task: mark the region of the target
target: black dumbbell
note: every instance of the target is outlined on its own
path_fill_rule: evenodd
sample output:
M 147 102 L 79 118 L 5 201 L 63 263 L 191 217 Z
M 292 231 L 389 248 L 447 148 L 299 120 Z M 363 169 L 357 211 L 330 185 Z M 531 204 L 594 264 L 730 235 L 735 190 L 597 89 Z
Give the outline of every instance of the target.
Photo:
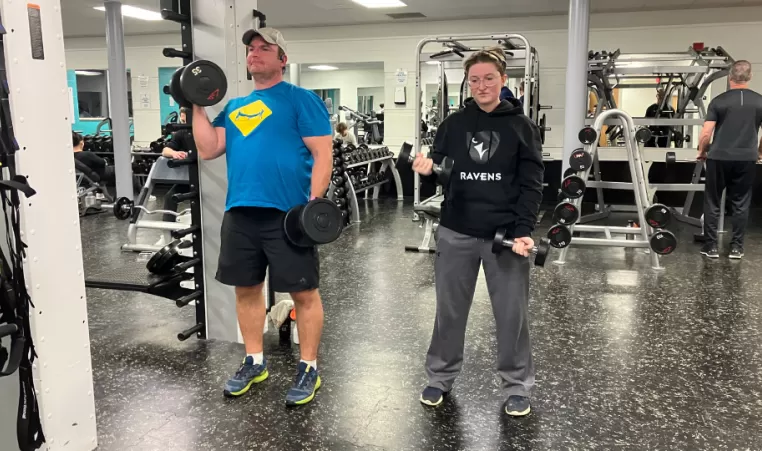
M 676 236 L 670 231 L 663 229 L 657 229 L 649 238 L 649 244 L 652 251 L 660 255 L 666 255 L 671 253 L 676 249 L 677 243 Z
M 339 166 L 342 164 L 342 160 L 339 158 L 334 158 L 333 161 L 333 165 L 334 167 Z
M 635 136 L 636 140 L 640 143 L 644 143 L 648 142 L 651 138 L 652 137 L 652 133 L 650 129 L 645 127 L 642 127 L 636 131 Z
M 344 169 L 340 166 L 336 167 L 335 166 L 332 172 L 332 176 L 336 177 L 341 175 L 343 173 Z
M 451 158 L 445 157 L 440 165 L 434 164 L 433 167 L 433 172 L 437 175 L 439 183 L 442 185 L 447 185 L 452 172 L 453 162 Z M 407 164 L 413 164 L 414 158 L 411 154 L 413 147 L 410 143 L 404 142 L 398 156 L 398 163 Z
M 333 177 L 332 181 L 331 181 L 334 186 L 338 187 L 343 186 L 345 181 L 343 177 L 337 176 L 338 177 Z
M 648 225 L 655 229 L 661 229 L 667 226 L 671 219 L 671 209 L 665 205 L 656 203 L 647 208 L 644 215 Z
M 571 199 L 575 199 L 583 196 L 586 186 L 585 181 L 580 177 L 576 175 L 569 175 L 562 180 L 561 187 L 561 191 L 563 195 Z
M 535 255 L 535 265 L 541 267 L 545 265 L 550 246 L 549 240 L 544 238 L 540 240 L 538 245 L 533 247 L 530 252 Z M 492 248 L 492 252 L 499 255 L 504 248 L 513 248 L 514 242 L 505 238 L 507 230 L 503 228 L 497 231 L 493 240 Z
M 583 149 L 580 148 L 573 151 L 570 157 L 569 161 L 570 167 L 576 171 L 584 171 L 591 167 L 593 160 L 591 154 Z
M 550 228 L 547 234 L 547 237 L 550 243 L 550 245 L 556 248 L 563 248 L 568 247 L 570 243 L 572 238 L 571 231 L 565 225 L 557 224 Z
M 346 208 L 346 199 L 342 198 L 338 198 L 334 200 L 335 204 L 341 209 Z
M 567 225 L 568 224 L 573 224 L 579 220 L 580 214 L 579 209 L 575 205 L 567 201 L 565 201 L 560 203 L 555 207 L 553 215 L 553 221 L 559 224 Z
M 335 148 L 334 146 L 333 153 L 333 157 L 339 157 L 342 153 L 340 148 Z
M 582 129 L 578 134 L 578 138 L 582 144 L 589 145 L 595 142 L 597 138 L 597 134 L 596 130 L 589 126 Z
M 334 191 L 334 195 L 338 198 L 342 198 L 345 197 L 346 194 L 346 190 L 342 187 L 338 188 L 337 187 Z

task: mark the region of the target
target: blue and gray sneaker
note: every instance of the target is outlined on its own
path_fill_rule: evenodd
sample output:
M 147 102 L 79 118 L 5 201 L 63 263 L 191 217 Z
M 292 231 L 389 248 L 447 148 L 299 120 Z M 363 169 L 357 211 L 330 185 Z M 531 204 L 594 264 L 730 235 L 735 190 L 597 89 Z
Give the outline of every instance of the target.
M 317 371 L 305 362 L 300 361 L 297 370 L 297 374 L 294 381 L 294 385 L 289 390 L 286 397 L 286 406 L 298 406 L 306 404 L 313 400 L 316 392 L 321 386 L 321 379 Z
M 512 416 L 524 416 L 529 414 L 531 410 L 530 399 L 527 397 L 517 395 L 509 396 L 504 405 L 504 409 L 506 414 Z
M 226 382 L 224 389 L 224 396 L 229 397 L 237 397 L 246 393 L 253 384 L 262 382 L 267 379 L 269 375 L 266 364 L 266 359 L 264 359 L 262 364 L 253 364 L 253 357 L 247 356 L 234 376 Z

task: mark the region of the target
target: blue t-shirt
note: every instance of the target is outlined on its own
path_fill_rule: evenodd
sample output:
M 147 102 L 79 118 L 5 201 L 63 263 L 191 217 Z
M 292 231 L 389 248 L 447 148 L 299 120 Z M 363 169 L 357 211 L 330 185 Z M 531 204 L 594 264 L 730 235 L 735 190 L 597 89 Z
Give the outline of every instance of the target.
M 245 206 L 274 208 L 286 211 L 309 200 L 313 157 L 301 138 L 331 135 L 331 127 L 327 108 L 321 99 L 312 92 L 284 81 L 270 88 L 254 91 L 248 96 L 230 100 L 213 122 L 213 127 L 224 127 L 226 132 L 226 151 L 228 186 L 226 201 L 226 210 L 236 207 Z

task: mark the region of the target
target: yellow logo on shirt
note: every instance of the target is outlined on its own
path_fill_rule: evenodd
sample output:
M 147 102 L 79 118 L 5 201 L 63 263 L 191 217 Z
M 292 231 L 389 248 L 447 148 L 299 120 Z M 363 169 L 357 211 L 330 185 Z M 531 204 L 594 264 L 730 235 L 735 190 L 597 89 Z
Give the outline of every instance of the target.
M 229 118 L 233 124 L 237 127 L 244 137 L 248 136 L 251 133 L 265 120 L 272 115 L 272 111 L 268 108 L 262 100 L 258 100 L 232 112 L 229 116 Z

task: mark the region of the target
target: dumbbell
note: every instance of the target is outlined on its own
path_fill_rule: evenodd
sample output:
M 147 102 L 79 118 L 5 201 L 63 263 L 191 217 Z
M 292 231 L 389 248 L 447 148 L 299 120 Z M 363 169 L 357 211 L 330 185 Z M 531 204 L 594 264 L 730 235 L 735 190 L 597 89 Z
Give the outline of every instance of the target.
M 574 150 L 570 156 L 569 163 L 571 168 L 578 172 L 585 171 L 592 166 L 593 159 L 590 153 L 581 148 Z
M 340 158 L 334 158 L 333 161 L 333 165 L 334 167 L 339 166 L 342 164 L 342 159 Z
M 339 148 L 335 148 L 334 146 L 333 152 L 333 156 L 334 158 L 339 157 L 342 155 L 341 149 Z
M 568 227 L 562 224 L 556 224 L 549 229 L 547 235 L 550 245 L 556 248 L 563 248 L 568 247 L 571 241 L 572 237 L 571 232 Z
M 644 215 L 648 225 L 655 229 L 661 229 L 667 226 L 671 219 L 672 212 L 670 208 L 662 204 L 656 203 L 647 208 Z
M 649 244 L 652 251 L 660 255 L 666 255 L 671 253 L 676 249 L 677 243 L 676 236 L 670 231 L 663 229 L 657 229 L 649 238 Z
M 342 198 L 338 198 L 334 200 L 335 204 L 340 208 L 338 209 L 342 209 L 346 207 L 346 199 Z
M 596 130 L 591 127 L 585 127 L 579 132 L 578 137 L 579 140 L 582 144 L 589 145 L 593 144 L 596 140 L 598 136 Z
M 216 105 L 225 97 L 228 85 L 225 73 L 219 66 L 212 62 L 204 60 L 197 60 L 175 71 L 168 86 L 164 90 L 165 94 L 169 94 L 181 106 L 188 107 L 195 105 L 206 107 Z
M 335 178 L 334 176 L 331 182 L 334 186 L 339 187 L 343 186 L 345 181 L 345 179 L 344 178 L 340 176 L 336 176 Z
M 433 171 L 437 176 L 439 183 L 444 186 L 448 184 L 451 175 L 453 164 L 453 160 L 445 156 L 442 163 L 438 165 L 434 163 L 433 167 Z M 407 164 L 412 164 L 415 158 L 411 154 L 413 147 L 409 142 L 404 142 L 398 156 L 398 163 Z
M 338 198 L 344 198 L 346 194 L 346 190 L 342 187 L 338 188 L 337 187 L 334 191 L 334 195 Z
M 579 198 L 583 196 L 585 191 L 586 185 L 585 181 L 580 177 L 576 175 L 569 175 L 563 179 L 561 185 L 561 192 L 567 197 L 571 199 L 575 199 Z
M 334 177 L 341 176 L 344 170 L 342 166 L 338 166 L 333 168 L 332 175 Z
M 564 225 L 576 223 L 580 217 L 580 213 L 578 208 L 572 203 L 566 200 L 557 205 L 554 210 L 553 215 L 553 222 Z
M 548 239 L 544 238 L 540 240 L 538 245 L 533 247 L 530 252 L 535 255 L 535 265 L 541 267 L 545 265 L 550 246 Z M 493 240 L 492 248 L 492 252 L 499 255 L 503 250 L 505 248 L 512 248 L 515 242 L 505 238 L 507 230 L 502 228 L 498 229 Z
M 635 136 L 636 140 L 641 143 L 645 143 L 649 141 L 652 137 L 652 133 L 650 129 L 645 127 L 642 127 L 636 131 Z
M 340 151 L 342 147 L 343 141 L 338 139 L 334 139 L 336 140 L 333 140 L 333 148 L 335 151 L 338 150 Z

